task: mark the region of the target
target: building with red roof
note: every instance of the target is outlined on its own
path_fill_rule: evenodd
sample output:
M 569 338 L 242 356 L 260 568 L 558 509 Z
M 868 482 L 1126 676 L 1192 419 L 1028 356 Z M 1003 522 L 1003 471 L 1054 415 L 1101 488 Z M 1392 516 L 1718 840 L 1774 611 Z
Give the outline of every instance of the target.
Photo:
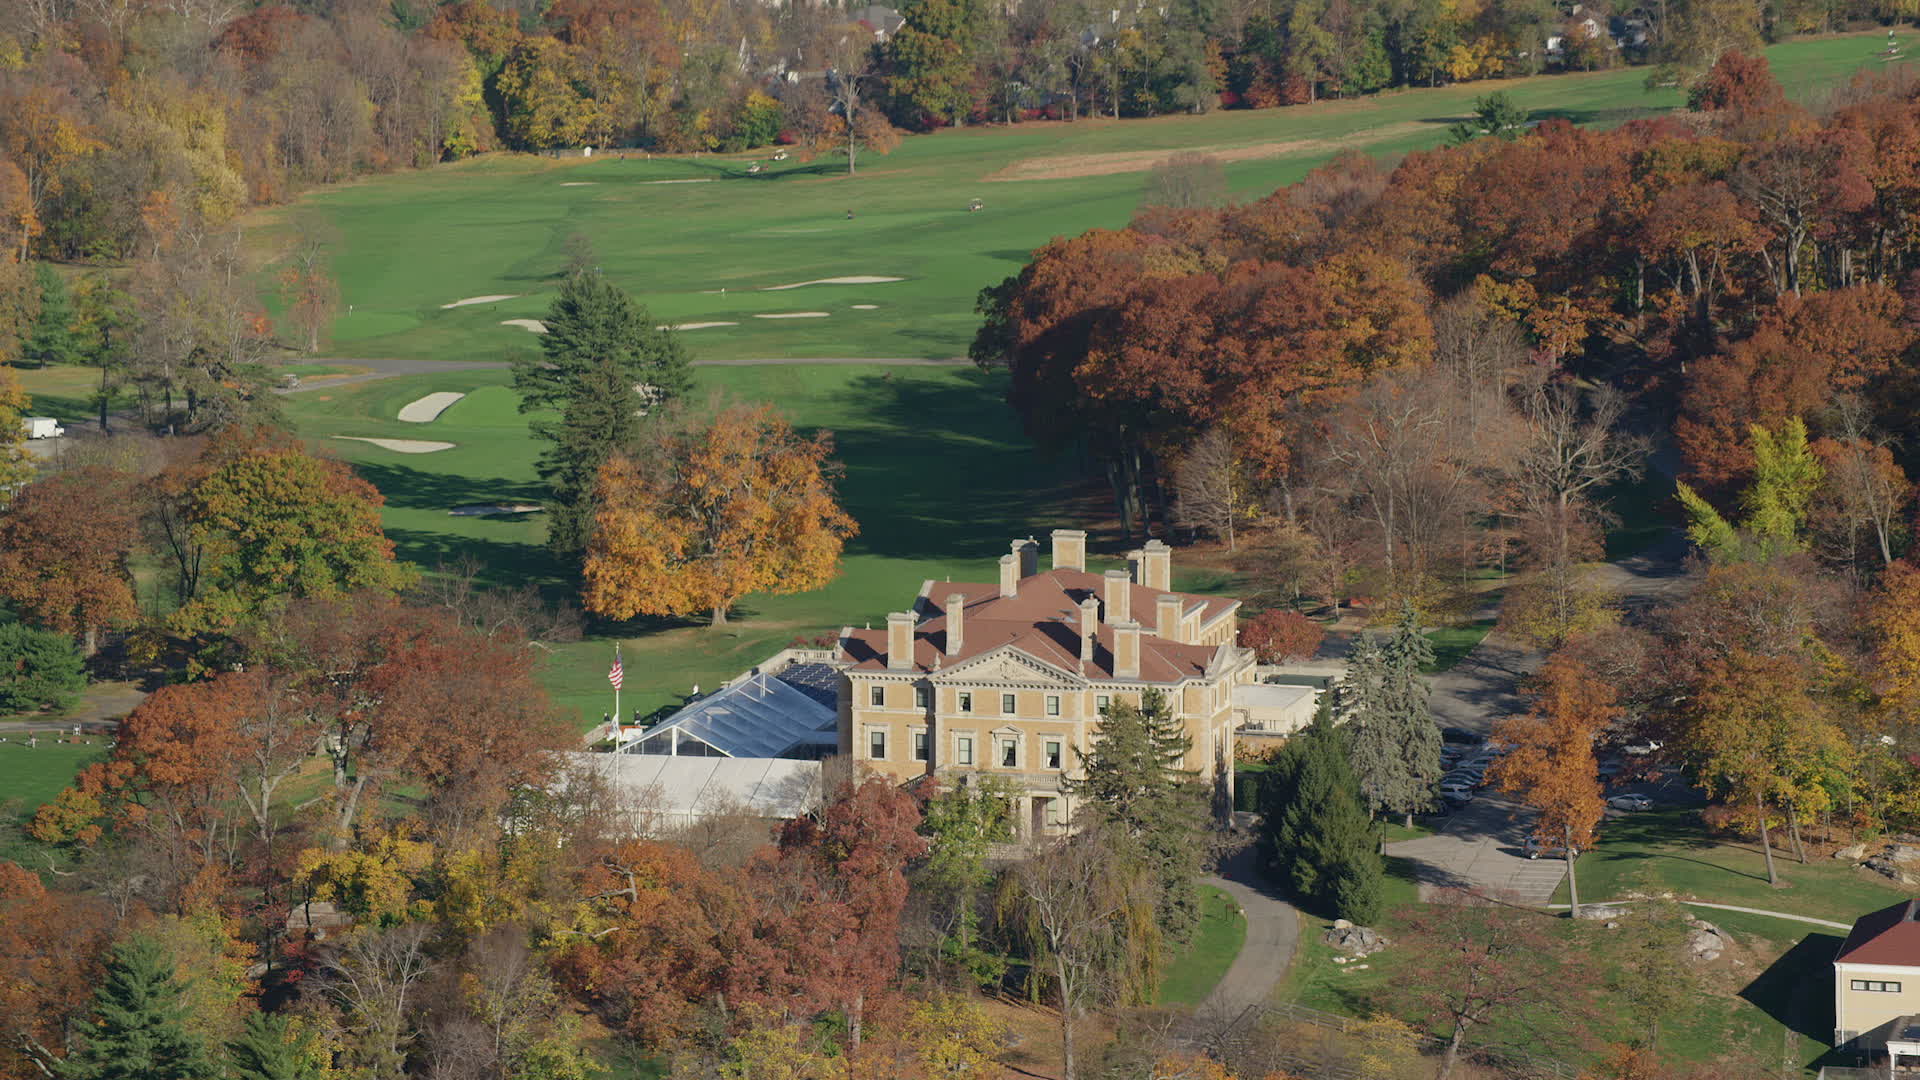
M 995 583 L 925 582 L 911 609 L 889 615 L 885 628 L 842 629 L 837 660 L 845 679 L 840 696 L 840 753 L 871 771 L 905 782 L 932 775 L 994 775 L 1011 782 L 1019 793 L 1015 819 L 1023 836 L 1062 832 L 1073 812 L 1064 781 L 1078 776 L 1079 755 L 1097 739 L 1103 709 L 1116 702 L 1138 703 L 1147 690 L 1160 690 L 1192 740 L 1184 767 L 1212 780 L 1222 805 L 1231 805 L 1234 687 L 1255 681 L 1255 657 L 1236 643 L 1239 601 L 1172 591 L 1170 548 L 1157 540 L 1128 555 L 1129 568 L 1095 573 L 1086 568 L 1086 533 L 1076 530 L 1054 530 L 1049 569 L 1040 570 L 1036 540 L 1014 540 Z
M 1857 1050 L 1870 1056 L 1894 1055 L 1900 1066 L 1920 1066 L 1920 900 L 1911 898 L 1862 916 L 1855 924 L 1835 957 L 1835 1048 Z

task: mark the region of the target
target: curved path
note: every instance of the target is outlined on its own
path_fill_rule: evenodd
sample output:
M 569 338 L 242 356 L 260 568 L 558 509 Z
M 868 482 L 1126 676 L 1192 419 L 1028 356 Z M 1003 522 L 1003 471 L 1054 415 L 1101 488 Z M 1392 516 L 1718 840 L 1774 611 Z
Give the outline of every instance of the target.
M 1212 1015 L 1237 1016 L 1251 1006 L 1266 1004 L 1291 963 L 1301 924 L 1296 909 L 1282 897 L 1281 892 L 1258 874 L 1256 852 L 1250 847 L 1221 866 L 1219 874 L 1201 880 L 1225 891 L 1239 904 L 1248 922 L 1244 944 L 1225 975 L 1201 1005 L 1199 1010 Z
M 1788 913 L 1755 908 L 1682 899 L 1674 901 L 1684 906 L 1749 914 L 1800 922 L 1845 931 L 1852 931 L 1853 924 Z M 1584 903 L 1582 907 L 1623 907 L 1636 902 L 1632 900 L 1614 900 L 1610 901 L 1589 901 Z M 1552 903 L 1549 908 L 1555 910 L 1566 910 L 1570 905 Z

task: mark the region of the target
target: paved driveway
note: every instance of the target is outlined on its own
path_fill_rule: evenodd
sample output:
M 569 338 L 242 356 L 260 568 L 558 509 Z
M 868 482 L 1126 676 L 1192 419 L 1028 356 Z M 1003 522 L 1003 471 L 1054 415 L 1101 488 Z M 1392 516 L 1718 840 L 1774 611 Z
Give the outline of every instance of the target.
M 1468 806 L 1451 814 L 1436 835 L 1385 845 L 1386 854 L 1414 861 L 1424 897 L 1436 888 L 1463 887 L 1537 906 L 1548 904 L 1564 873 L 1564 862 L 1556 859 L 1529 860 L 1519 852 L 1531 827 L 1533 811 L 1502 798 L 1483 795 Z

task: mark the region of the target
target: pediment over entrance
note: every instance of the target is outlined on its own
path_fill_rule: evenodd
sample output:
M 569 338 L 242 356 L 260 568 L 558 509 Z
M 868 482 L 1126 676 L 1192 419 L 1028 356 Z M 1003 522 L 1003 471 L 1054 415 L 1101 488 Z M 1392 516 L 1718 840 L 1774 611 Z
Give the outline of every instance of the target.
M 1032 687 L 1074 689 L 1082 685 L 1078 679 L 1034 659 L 1018 649 L 1007 646 L 941 671 L 930 678 L 936 685 Z

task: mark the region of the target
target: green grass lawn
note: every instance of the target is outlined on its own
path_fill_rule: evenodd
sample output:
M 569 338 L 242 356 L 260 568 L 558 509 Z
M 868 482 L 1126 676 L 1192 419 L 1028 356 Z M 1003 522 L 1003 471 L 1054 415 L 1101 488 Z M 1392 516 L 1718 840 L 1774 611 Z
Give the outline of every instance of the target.
M 1217 887 L 1201 885 L 1201 921 L 1189 946 L 1178 955 L 1169 958 L 1159 990 L 1159 1003 L 1169 1005 L 1197 1005 L 1209 995 L 1238 955 L 1245 941 L 1246 921 L 1233 897 Z
M 70 783 L 81 768 L 107 753 L 103 745 L 62 744 L 45 735 L 39 737 L 37 746 L 29 750 L 21 734 L 7 733 L 5 742 L 0 742 L 0 859 L 17 861 L 28 857 L 29 851 L 37 847 L 20 832 L 37 809 Z
M 1121 121 L 1101 120 L 967 129 L 909 138 L 889 157 L 867 156 L 858 175 L 848 177 L 830 161 L 770 163 L 763 156 L 559 160 L 503 155 L 316 190 L 293 205 L 252 215 L 252 235 L 266 255 L 285 247 L 296 222 L 318 219 L 331 237 L 343 308 L 330 333 L 332 355 L 497 360 L 534 347 L 534 336 L 501 320 L 541 316 L 553 296 L 569 234 L 590 236 L 603 272 L 642 298 L 662 323 L 731 322 L 684 334 L 696 358 L 837 357 L 951 357 L 963 355 L 978 322 L 972 310 L 977 290 L 1019 270 L 1034 248 L 1058 236 L 1125 224 L 1137 206 L 1144 173 L 1161 152 L 1192 148 L 1265 150 L 1226 167 L 1233 194 L 1252 198 L 1298 178 L 1339 151 L 1357 149 L 1387 158 L 1441 143 L 1449 123 L 1470 113 L 1476 98 L 1499 88 L 1533 114 L 1604 126 L 1679 106 L 1677 90 L 1645 91 L 1643 68 L 1392 92 L 1301 107 Z M 1875 59 L 1886 38 L 1877 32 L 1789 42 L 1767 51 L 1774 70 L 1792 95 L 1810 97 Z M 897 277 L 905 280 L 765 291 L 768 287 L 845 276 Z M 467 297 L 512 294 L 512 299 L 449 309 L 441 306 Z M 825 312 L 818 318 L 762 319 L 760 315 Z M 764 172 L 747 175 L 749 160 L 764 160 Z M 965 209 L 974 197 L 986 202 L 979 214 Z
M 1422 671 L 1428 675 L 1448 670 L 1456 665 L 1478 646 L 1495 625 L 1496 620 L 1484 619 L 1457 626 L 1436 628 L 1424 635 L 1434 648 L 1434 661 L 1430 664 L 1423 666 Z
M 1580 858 L 1577 867 L 1583 902 L 1667 893 L 1681 897 L 1850 923 L 1860 915 L 1910 895 L 1889 881 L 1835 860 L 1814 858 L 1803 867 L 1784 851 L 1786 837 L 1777 834 L 1775 858 L 1782 886 L 1769 886 L 1757 841 L 1741 836 L 1712 833 L 1701 824 L 1695 810 L 1661 809 L 1609 819 L 1595 848 Z M 1563 882 L 1553 901 L 1567 902 L 1567 887 Z

